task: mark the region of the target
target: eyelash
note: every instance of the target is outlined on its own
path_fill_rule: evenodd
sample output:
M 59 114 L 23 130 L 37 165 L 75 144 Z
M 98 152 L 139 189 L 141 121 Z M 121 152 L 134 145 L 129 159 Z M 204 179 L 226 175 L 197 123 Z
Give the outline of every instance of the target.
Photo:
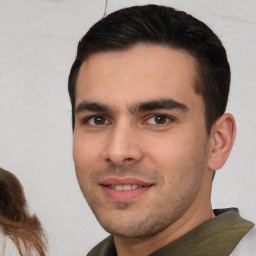
M 82 124 L 88 124 L 90 120 L 95 120 L 97 118 L 103 118 L 106 122 L 107 120 L 109 124 L 110 122 L 107 117 L 106 117 L 103 115 L 94 115 L 92 116 L 86 117 L 86 118 L 82 120 Z M 97 126 L 95 123 L 94 125 L 90 124 L 93 126 Z
M 163 126 L 171 122 L 175 121 L 175 118 L 171 116 L 164 114 L 153 114 L 155 115 L 151 115 L 146 119 L 146 123 L 147 122 L 151 119 L 154 119 L 155 123 L 153 124 L 148 123 L 150 125 L 156 125 Z M 163 118 L 164 118 L 164 123 L 156 123 L 156 118 L 160 118 L 158 117 Z
M 152 114 L 149 116 L 147 116 L 143 122 L 143 124 L 147 123 L 148 125 L 153 126 L 162 126 L 167 125 L 167 124 L 176 120 L 174 117 L 164 114 Z M 83 119 L 82 122 L 83 125 L 88 124 L 92 126 L 99 126 L 109 124 L 111 124 L 111 122 L 109 118 L 103 115 L 92 115 L 94 116 L 90 116 Z M 96 121 L 95 120 L 96 118 L 100 118 L 104 119 L 104 123 L 96 125 L 95 123 L 93 124 L 88 123 L 92 120 Z M 164 122 L 162 123 L 149 123 L 150 118 L 151 119 L 154 119 L 155 122 L 157 117 L 158 119 L 159 117 L 161 118 L 165 118 Z

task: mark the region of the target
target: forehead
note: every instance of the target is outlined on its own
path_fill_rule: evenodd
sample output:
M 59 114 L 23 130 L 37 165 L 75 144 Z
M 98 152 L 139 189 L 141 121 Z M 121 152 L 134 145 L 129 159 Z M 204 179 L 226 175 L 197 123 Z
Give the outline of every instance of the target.
M 108 103 L 112 100 L 112 104 L 121 100 L 128 103 L 133 101 L 150 100 L 157 98 L 173 97 L 180 101 L 184 101 L 192 95 L 197 96 L 194 89 L 194 84 L 196 80 L 196 70 L 194 57 L 184 50 L 171 49 L 163 46 L 153 45 L 139 44 L 127 50 L 103 52 L 92 54 L 85 60 L 80 69 L 77 80 L 76 97 L 76 104 L 84 100 L 97 101 L 100 99 L 103 103 Z

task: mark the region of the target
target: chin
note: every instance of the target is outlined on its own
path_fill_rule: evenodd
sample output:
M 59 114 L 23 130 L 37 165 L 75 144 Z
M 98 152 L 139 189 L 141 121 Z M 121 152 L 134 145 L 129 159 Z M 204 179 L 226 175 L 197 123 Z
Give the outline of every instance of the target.
M 115 236 L 127 238 L 141 238 L 150 237 L 154 236 L 167 228 L 173 221 L 169 219 L 165 218 L 159 218 L 155 216 L 154 218 L 150 215 L 138 218 L 139 214 L 129 214 L 120 212 L 120 213 L 115 215 L 111 215 L 111 217 L 101 216 L 96 216 L 101 226 L 109 233 Z

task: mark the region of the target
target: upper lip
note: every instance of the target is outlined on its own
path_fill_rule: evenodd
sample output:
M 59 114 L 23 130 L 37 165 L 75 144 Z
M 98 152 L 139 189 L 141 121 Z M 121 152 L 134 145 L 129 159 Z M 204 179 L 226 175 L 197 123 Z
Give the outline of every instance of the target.
M 137 185 L 142 186 L 144 187 L 153 185 L 153 183 L 144 181 L 140 179 L 131 177 L 106 177 L 108 178 L 104 178 L 100 183 L 102 185 L 108 186 L 109 185 L 115 186 L 122 185 Z

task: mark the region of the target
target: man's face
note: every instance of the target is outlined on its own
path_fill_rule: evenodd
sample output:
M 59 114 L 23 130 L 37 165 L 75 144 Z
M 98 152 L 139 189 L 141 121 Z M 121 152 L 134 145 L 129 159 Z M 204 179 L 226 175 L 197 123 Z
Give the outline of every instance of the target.
M 90 207 L 103 227 L 112 234 L 127 237 L 140 237 L 151 236 L 160 232 L 177 222 L 184 223 L 200 212 L 209 201 L 210 196 L 211 172 L 207 167 L 209 148 L 209 139 L 206 132 L 204 115 L 205 111 L 202 97 L 194 92 L 194 83 L 196 76 L 194 61 L 193 57 L 184 51 L 180 50 L 169 49 L 162 46 L 140 44 L 128 50 L 93 54 L 87 58 L 81 67 L 77 80 L 76 97 L 76 108 L 73 153 L 77 177 L 82 191 Z

